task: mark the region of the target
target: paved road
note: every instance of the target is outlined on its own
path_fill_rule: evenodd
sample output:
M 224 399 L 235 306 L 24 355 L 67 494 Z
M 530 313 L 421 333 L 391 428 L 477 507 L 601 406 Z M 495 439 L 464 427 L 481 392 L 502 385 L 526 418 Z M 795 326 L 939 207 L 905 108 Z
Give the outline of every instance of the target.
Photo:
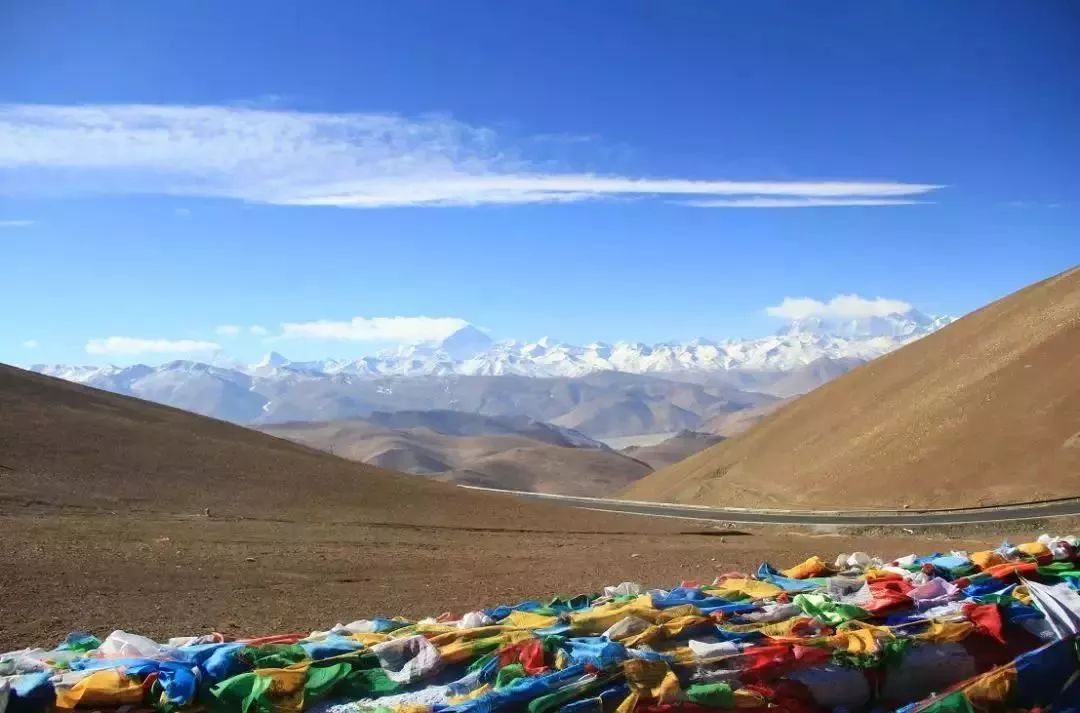
M 1080 499 L 1061 501 L 1044 504 L 1032 504 L 963 510 L 896 512 L 849 511 L 845 512 L 808 512 L 710 508 L 657 503 L 563 496 L 482 488 L 470 488 L 509 494 L 522 497 L 555 501 L 580 508 L 684 519 L 710 520 L 746 524 L 771 524 L 861 526 L 885 525 L 890 526 L 914 526 L 985 523 L 1061 516 L 1080 515 Z

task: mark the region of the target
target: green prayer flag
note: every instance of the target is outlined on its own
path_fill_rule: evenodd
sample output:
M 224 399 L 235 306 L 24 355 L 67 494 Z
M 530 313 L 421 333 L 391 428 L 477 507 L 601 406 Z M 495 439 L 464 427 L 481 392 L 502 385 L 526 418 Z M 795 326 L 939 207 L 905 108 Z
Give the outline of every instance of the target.
M 322 698 L 329 694 L 332 689 L 352 672 L 352 666 L 348 663 L 343 662 L 332 665 L 312 667 L 308 670 L 304 686 L 304 698 L 305 706 Z
M 734 696 L 730 685 L 722 682 L 717 683 L 706 683 L 694 684 L 688 687 L 685 692 L 690 701 L 699 705 L 718 708 L 734 708 Z
M 272 679 L 266 676 L 262 676 L 254 672 L 248 672 L 228 678 L 211 687 L 210 691 L 211 699 L 209 703 L 211 709 L 223 711 L 234 711 L 239 710 L 243 713 L 269 713 L 272 707 L 271 703 L 266 694 L 270 689 L 272 684 Z
M 923 713 L 975 713 L 966 695 L 962 692 L 958 691 L 932 703 L 923 709 Z
M 526 676 L 523 664 L 517 663 L 512 663 L 504 667 L 498 671 L 495 686 L 496 689 L 500 689 L 508 685 L 513 681 Z
M 466 669 L 468 673 L 473 673 L 485 667 L 491 661 L 497 657 L 497 654 L 489 654 L 476 659 Z
M 236 658 L 250 665 L 253 669 L 266 668 L 285 668 L 293 664 L 310 660 L 307 653 L 301 646 L 294 644 L 266 644 L 259 646 L 247 646 L 237 652 Z
M 377 697 L 398 693 L 401 689 L 402 685 L 391 680 L 383 669 L 379 668 L 355 670 L 348 674 L 335 690 L 335 694 L 339 694 L 344 698 L 356 699 L 360 698 Z
M 814 618 L 821 622 L 831 626 L 836 626 L 854 619 L 865 619 L 870 617 L 869 612 L 855 605 L 835 602 L 830 598 L 821 594 L 800 594 L 793 598 L 793 603 L 801 609 L 805 614 Z

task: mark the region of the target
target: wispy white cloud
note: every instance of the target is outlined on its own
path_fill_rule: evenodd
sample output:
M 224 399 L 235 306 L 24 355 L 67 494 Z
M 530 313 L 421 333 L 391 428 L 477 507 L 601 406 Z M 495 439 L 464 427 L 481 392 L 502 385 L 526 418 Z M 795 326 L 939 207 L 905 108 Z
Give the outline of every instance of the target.
M 925 204 L 929 201 L 905 199 L 879 198 L 774 198 L 755 197 L 743 199 L 718 199 L 679 201 L 683 205 L 706 208 L 799 208 L 822 207 L 882 206 L 900 206 Z
M 187 219 L 192 215 L 192 211 L 188 208 L 184 207 L 178 207 L 173 209 L 173 213 L 175 217 Z
M 415 343 L 442 340 L 469 324 L 465 319 L 448 317 L 355 317 L 347 321 L 330 321 L 326 320 L 281 324 L 281 339 L 318 339 L 363 342 L 382 342 Z
M 0 229 L 5 228 L 27 228 L 35 225 L 37 221 L 26 219 L 7 219 L 3 220 L 0 220 Z
M 265 327 L 256 324 L 248 326 L 244 326 L 232 324 L 225 324 L 215 327 L 215 333 L 221 336 L 230 337 L 235 337 L 245 332 L 255 336 L 266 336 L 269 332 Z
M 85 350 L 88 354 L 97 355 L 134 355 L 152 353 L 173 353 L 177 354 L 215 351 L 221 348 L 219 344 L 211 342 L 187 339 L 151 339 L 116 336 L 98 339 L 91 339 L 85 346 Z
M 728 195 L 763 194 L 797 196 L 864 194 L 899 195 L 934 190 L 936 186 L 914 186 L 907 184 L 833 181 L 829 182 L 707 181 L 678 179 L 646 179 L 579 174 L 546 175 L 502 174 L 474 176 L 417 177 L 408 182 L 385 182 L 378 185 L 349 184 L 328 187 L 323 195 L 282 201 L 294 205 L 328 205 L 354 207 L 374 207 L 416 205 L 464 205 L 551 202 L 570 202 L 619 196 L 679 195 Z
M 881 298 L 867 299 L 854 294 L 835 296 L 826 303 L 812 298 L 798 298 L 786 297 L 779 305 L 768 307 L 765 312 L 771 316 L 792 320 L 811 317 L 834 318 L 852 318 L 881 317 L 896 313 L 904 313 L 913 308 L 910 304 L 900 300 Z
M 22 342 L 21 345 L 23 348 L 30 349 L 37 349 L 40 345 L 38 341 L 34 339 L 29 339 Z
M 1012 208 L 1057 208 L 1061 206 L 1061 203 L 1053 202 L 1042 202 L 1026 200 L 1013 200 L 1002 203 L 1001 205 Z
M 742 181 L 628 177 L 576 170 L 551 170 L 546 156 L 522 155 L 522 147 L 536 148 L 536 142 L 514 142 L 490 129 L 466 124 L 441 115 L 409 118 L 394 115 L 313 113 L 228 106 L 112 105 L 67 106 L 0 104 L 0 193 L 95 191 L 217 197 L 280 205 L 323 205 L 368 208 L 396 206 L 445 206 L 569 202 L 619 197 L 670 196 L 696 197 L 743 196 L 747 199 L 894 200 L 931 193 L 940 185 L 871 180 L 801 181 Z

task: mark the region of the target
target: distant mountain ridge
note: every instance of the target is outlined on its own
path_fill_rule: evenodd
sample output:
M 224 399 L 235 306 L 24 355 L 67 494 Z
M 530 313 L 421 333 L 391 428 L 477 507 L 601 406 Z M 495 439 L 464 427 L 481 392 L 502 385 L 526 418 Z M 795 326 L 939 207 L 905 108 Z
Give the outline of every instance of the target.
M 621 489 L 653 470 L 647 463 L 617 451 L 578 432 L 519 416 L 494 416 L 443 410 L 376 412 L 369 417 L 325 422 L 295 422 L 260 427 L 267 433 L 379 467 L 417 474 L 446 482 L 575 495 L 599 496 Z
M 520 435 L 539 442 L 562 447 L 607 448 L 604 444 L 574 430 L 535 420 L 523 415 L 493 416 L 440 409 L 426 410 L 406 410 L 390 412 L 374 412 L 364 420 L 372 425 L 386 429 L 403 430 L 422 428 L 444 435 L 465 437 L 472 436 Z
M 663 374 L 741 370 L 783 371 L 805 366 L 820 359 L 867 361 L 934 331 L 954 320 L 950 317 L 932 317 L 915 310 L 879 317 L 838 320 L 815 318 L 794 321 L 775 335 L 760 338 L 717 341 L 699 338 L 684 342 L 664 342 L 652 345 L 635 342 L 595 343 L 581 347 L 544 338 L 534 342 L 505 341 L 496 343 L 475 327 L 468 325 L 438 344 L 412 345 L 355 360 L 328 360 L 313 362 L 291 362 L 276 354 L 267 359 L 279 368 L 359 376 L 520 375 L 534 377 L 576 377 L 600 371 L 617 371 L 636 374 Z
M 652 345 L 625 343 L 573 346 L 545 338 L 532 343 L 494 342 L 483 331 L 468 325 L 437 344 L 413 345 L 355 360 L 293 361 L 274 351 L 252 365 L 231 365 L 182 360 L 159 365 L 103 366 L 34 365 L 33 371 L 102 389 L 162 403 L 233 422 L 251 424 L 333 420 L 368 416 L 377 411 L 445 409 L 501 416 L 518 415 L 580 431 L 593 438 L 691 430 L 709 418 L 811 390 L 858 365 L 912 341 L 952 321 L 949 317 L 930 317 L 914 311 L 885 317 L 841 322 L 802 320 L 769 337 L 718 342 L 701 339 Z
M 848 339 L 874 339 L 883 338 L 902 339 L 921 336 L 939 329 L 954 321 L 954 317 L 942 316 L 938 317 L 927 315 L 916 309 L 912 309 L 906 312 L 880 316 L 847 318 L 811 317 L 793 320 L 786 328 L 779 331 L 779 335 L 807 334 Z
M 932 317 L 915 310 L 881 317 L 835 320 L 816 318 L 796 320 L 774 335 L 760 338 L 717 341 L 700 338 L 684 342 L 665 342 L 652 345 L 628 342 L 605 343 L 598 342 L 582 347 L 542 338 L 536 342 L 496 341 L 470 324 L 438 343 L 413 345 L 357 359 L 330 359 L 311 361 L 293 361 L 273 351 L 254 365 L 223 367 L 247 375 L 270 376 L 279 371 L 309 374 L 344 375 L 375 378 L 380 376 L 513 375 L 536 377 L 574 377 L 602 371 L 617 371 L 635 374 L 666 374 L 739 370 L 786 371 L 823 359 L 867 361 L 953 322 L 953 317 Z M 127 372 L 139 377 L 155 367 L 140 365 L 130 367 L 96 366 L 33 365 L 34 371 L 82 383 L 98 377 Z

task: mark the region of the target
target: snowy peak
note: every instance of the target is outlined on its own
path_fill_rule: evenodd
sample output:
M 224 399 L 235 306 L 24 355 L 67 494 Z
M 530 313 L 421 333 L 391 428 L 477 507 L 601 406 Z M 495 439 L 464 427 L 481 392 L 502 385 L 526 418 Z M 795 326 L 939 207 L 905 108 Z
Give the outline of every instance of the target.
M 842 318 L 817 316 L 794 320 L 787 326 L 778 332 L 778 336 L 808 335 L 818 337 L 831 337 L 849 339 L 900 338 L 915 336 L 933 331 L 954 320 L 948 317 L 935 318 L 913 309 L 902 313 L 894 313 L 883 316 L 847 317 Z
M 872 359 L 951 323 L 952 317 L 934 317 L 912 310 L 891 315 L 839 320 L 817 317 L 798 320 L 774 336 L 718 342 L 700 338 L 685 342 L 667 342 L 651 345 L 633 342 L 593 343 L 585 347 L 561 343 L 546 337 L 534 342 L 507 341 L 495 344 L 485 332 L 469 325 L 436 344 L 409 345 L 360 359 L 295 362 L 274 351 L 250 367 L 208 366 L 199 362 L 179 361 L 156 367 L 81 367 L 38 365 L 33 370 L 77 382 L 121 390 L 152 372 L 184 375 L 232 373 L 265 380 L 290 379 L 409 377 L 463 375 L 549 377 L 577 377 L 608 370 L 636 374 L 708 373 L 734 370 L 753 371 L 792 371 L 822 359 L 860 362 Z
M 438 349 L 456 361 L 464 361 L 490 350 L 494 345 L 493 340 L 485 333 L 472 325 L 468 325 L 455 332 L 445 339 L 438 345 Z
M 261 360 L 252 366 L 253 371 L 254 370 L 278 368 L 286 366 L 290 364 L 290 360 L 274 350 L 264 356 Z

